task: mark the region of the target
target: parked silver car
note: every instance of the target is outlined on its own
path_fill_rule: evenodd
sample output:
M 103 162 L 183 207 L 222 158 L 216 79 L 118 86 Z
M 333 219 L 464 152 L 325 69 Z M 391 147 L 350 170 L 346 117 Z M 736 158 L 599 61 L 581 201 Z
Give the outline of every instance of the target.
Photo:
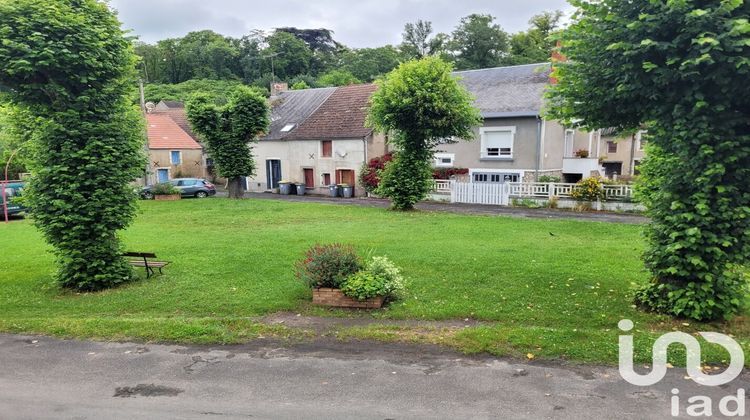
M 177 178 L 169 181 L 169 183 L 179 189 L 182 197 L 188 197 L 205 198 L 216 194 L 215 186 L 206 180 L 197 178 Z M 152 191 L 153 186 L 146 186 L 141 191 L 141 197 L 145 199 L 153 199 L 154 195 Z

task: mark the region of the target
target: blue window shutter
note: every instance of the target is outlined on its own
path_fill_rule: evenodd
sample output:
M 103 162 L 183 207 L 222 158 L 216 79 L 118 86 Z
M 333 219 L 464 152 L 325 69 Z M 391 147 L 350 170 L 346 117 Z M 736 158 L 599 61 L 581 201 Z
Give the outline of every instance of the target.
M 171 151 L 171 164 L 176 165 L 182 164 L 181 163 L 181 159 L 180 152 L 178 151 Z

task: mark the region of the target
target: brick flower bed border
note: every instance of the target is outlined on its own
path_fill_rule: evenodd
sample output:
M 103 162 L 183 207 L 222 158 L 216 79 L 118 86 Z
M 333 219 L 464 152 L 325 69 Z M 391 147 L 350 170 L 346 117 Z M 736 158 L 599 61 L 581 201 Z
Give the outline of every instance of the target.
M 158 201 L 171 201 L 180 200 L 181 198 L 181 194 L 173 194 L 169 195 L 154 195 L 154 199 Z
M 354 308 L 376 309 L 382 307 L 384 301 L 384 297 L 371 298 L 363 301 L 359 301 L 343 294 L 340 289 L 324 288 L 320 288 L 318 289 L 313 289 L 313 304 L 324 306 Z

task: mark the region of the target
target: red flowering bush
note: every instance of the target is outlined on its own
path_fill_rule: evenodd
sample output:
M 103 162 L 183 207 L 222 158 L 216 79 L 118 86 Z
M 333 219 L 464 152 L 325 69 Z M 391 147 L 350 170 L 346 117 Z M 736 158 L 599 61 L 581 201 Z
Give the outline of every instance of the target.
M 366 191 L 371 193 L 376 190 L 380 182 L 380 173 L 385 167 L 385 165 L 393 159 L 393 153 L 388 153 L 384 155 L 370 159 L 370 161 L 364 164 L 360 172 L 359 180 L 361 185 L 363 185 Z
M 449 179 L 453 176 L 458 175 L 464 175 L 469 173 L 469 168 L 436 168 L 433 172 L 433 178 L 443 180 Z
M 328 244 L 326 245 L 316 244 L 307 251 L 304 258 L 296 263 L 296 276 L 310 288 L 318 288 L 322 287 L 335 288 L 339 288 L 346 278 L 360 270 L 361 266 L 360 260 L 352 246 L 340 244 Z

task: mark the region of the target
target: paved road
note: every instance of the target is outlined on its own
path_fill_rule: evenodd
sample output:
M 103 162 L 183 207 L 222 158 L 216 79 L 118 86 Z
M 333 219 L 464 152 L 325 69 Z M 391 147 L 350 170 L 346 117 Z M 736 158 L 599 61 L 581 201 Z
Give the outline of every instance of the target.
M 744 374 L 742 382 L 725 389 L 702 388 L 683 378 L 683 370 L 671 369 L 667 380 L 657 387 L 641 388 L 624 383 L 613 368 L 530 364 L 486 358 L 468 358 L 437 348 L 355 342 L 318 341 L 298 344 L 284 348 L 270 341 L 237 346 L 214 347 L 66 341 L 43 337 L 0 335 L 0 418 L 7 419 L 221 419 L 228 418 L 310 419 L 509 418 L 560 418 L 591 419 L 614 418 L 669 418 L 669 390 L 676 386 L 685 398 L 691 395 L 726 395 L 733 389 L 750 384 Z
M 566 210 L 542 209 L 533 209 L 518 207 L 437 202 L 421 202 L 416 205 L 417 210 L 434 211 L 463 214 L 505 216 L 523 218 L 548 219 L 562 219 L 632 224 L 643 224 L 648 223 L 649 219 L 641 215 L 630 213 L 598 212 L 577 212 Z M 310 202 L 341 205 L 354 205 L 381 208 L 390 208 L 390 202 L 384 199 L 368 198 L 361 197 L 348 199 L 312 195 L 302 196 L 291 195 L 287 196 L 268 193 L 249 193 L 245 193 L 246 198 L 290 201 L 295 202 Z M 218 191 L 217 196 L 226 197 L 227 193 L 223 191 Z

